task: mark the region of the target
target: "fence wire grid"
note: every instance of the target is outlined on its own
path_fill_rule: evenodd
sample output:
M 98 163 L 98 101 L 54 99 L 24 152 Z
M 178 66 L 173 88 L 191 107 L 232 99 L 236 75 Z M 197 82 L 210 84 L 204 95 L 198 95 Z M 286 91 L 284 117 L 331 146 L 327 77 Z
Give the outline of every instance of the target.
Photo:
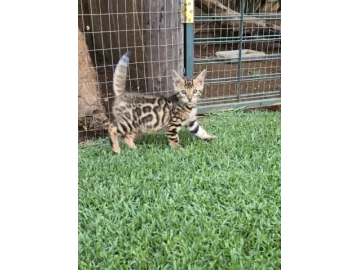
M 206 67 L 208 71 L 206 83 L 207 85 L 205 97 L 200 104 L 204 106 L 226 103 L 253 101 L 274 98 L 280 98 L 281 90 L 281 31 L 280 1 L 274 0 L 261 1 L 207 0 L 195 1 L 194 51 L 194 72 L 196 73 Z M 245 5 L 241 10 L 241 3 Z
M 180 21 L 181 0 L 78 0 L 78 24 L 79 32 L 83 37 L 87 47 L 79 46 L 79 101 L 81 97 L 80 90 L 92 88 L 97 91 L 97 100 L 93 102 L 104 112 L 103 118 L 111 119 L 111 108 L 114 97 L 112 86 L 114 69 L 120 57 L 128 50 L 132 52 L 128 71 L 127 90 L 145 93 L 153 93 L 169 96 L 173 90 L 171 75 L 172 68 L 182 74 L 184 69 L 184 25 Z M 194 26 L 194 73 L 195 77 L 202 69 L 207 68 L 206 88 L 199 106 L 205 109 L 215 105 L 281 98 L 281 11 L 280 0 L 194 0 L 195 15 Z M 99 111 L 91 109 L 80 111 L 80 100 L 79 103 L 79 140 L 106 137 L 107 133 L 94 119 Z M 86 70 L 81 76 L 80 57 L 87 57 L 92 60 Z

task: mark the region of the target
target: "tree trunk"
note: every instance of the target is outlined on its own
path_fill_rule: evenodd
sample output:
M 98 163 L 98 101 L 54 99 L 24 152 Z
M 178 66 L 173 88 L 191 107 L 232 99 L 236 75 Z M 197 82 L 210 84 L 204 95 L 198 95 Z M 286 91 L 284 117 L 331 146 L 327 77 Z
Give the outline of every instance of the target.
M 92 52 L 91 56 L 95 62 L 98 75 L 98 82 L 100 85 L 101 96 L 109 100 L 109 105 L 105 99 L 105 109 L 108 110 L 111 106 L 114 96 L 112 86 L 113 74 L 117 63 L 122 55 L 129 49 L 132 53 L 129 66 L 129 77 L 126 83 L 126 89 L 133 91 L 145 91 L 146 87 L 146 69 L 147 61 L 145 53 L 146 49 L 142 46 L 143 42 L 144 6 L 144 2 L 150 0 L 137 0 L 127 1 L 126 6 L 124 1 L 114 0 L 101 1 L 87 0 L 79 0 L 81 5 L 79 9 L 79 15 L 78 24 L 83 32 L 87 32 L 86 37 L 86 42 Z
M 171 70 L 175 70 L 181 74 L 183 73 L 183 31 L 179 16 L 180 8 L 180 1 L 172 0 L 154 0 L 150 1 L 144 1 L 144 21 L 145 35 L 144 42 L 148 62 L 147 67 L 147 92 L 153 92 L 160 93 L 164 95 L 169 95 L 173 89 L 173 84 L 171 78 Z
M 96 72 L 92 64 L 91 60 L 85 40 L 84 36 L 78 28 L 78 125 L 86 130 L 93 129 L 101 129 L 105 128 L 108 121 L 107 117 L 105 116 L 104 109 L 100 101 L 99 91 L 98 87 L 98 83 L 96 77 Z

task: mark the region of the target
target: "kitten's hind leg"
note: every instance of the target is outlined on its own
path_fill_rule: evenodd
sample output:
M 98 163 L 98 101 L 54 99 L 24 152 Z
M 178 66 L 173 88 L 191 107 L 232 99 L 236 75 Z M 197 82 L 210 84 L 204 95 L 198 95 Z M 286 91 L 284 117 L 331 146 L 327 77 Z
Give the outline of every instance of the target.
M 132 149 L 136 148 L 136 145 L 134 144 L 134 140 L 136 136 L 136 134 L 132 132 L 133 133 L 130 133 L 126 134 L 123 140 L 126 145 L 130 148 Z
M 187 125 L 188 130 L 192 133 L 197 137 L 203 140 L 207 140 L 208 141 L 212 140 L 216 138 L 216 136 L 212 136 L 207 133 L 206 130 L 205 130 L 198 124 L 197 120 L 190 122 L 188 126 Z
M 110 123 L 108 129 L 109 137 L 113 152 L 118 154 L 120 153 L 120 149 L 118 137 L 117 126 L 112 123 Z

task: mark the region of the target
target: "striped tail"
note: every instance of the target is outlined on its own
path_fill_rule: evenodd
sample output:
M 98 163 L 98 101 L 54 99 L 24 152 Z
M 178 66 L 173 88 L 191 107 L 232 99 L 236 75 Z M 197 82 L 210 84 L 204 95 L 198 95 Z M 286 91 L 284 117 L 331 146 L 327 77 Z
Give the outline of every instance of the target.
M 129 63 L 129 59 L 131 55 L 131 51 L 127 51 L 121 58 L 118 63 L 115 70 L 113 81 L 113 88 L 115 95 L 115 96 L 119 96 L 121 93 L 125 92 L 126 79 L 128 63 Z

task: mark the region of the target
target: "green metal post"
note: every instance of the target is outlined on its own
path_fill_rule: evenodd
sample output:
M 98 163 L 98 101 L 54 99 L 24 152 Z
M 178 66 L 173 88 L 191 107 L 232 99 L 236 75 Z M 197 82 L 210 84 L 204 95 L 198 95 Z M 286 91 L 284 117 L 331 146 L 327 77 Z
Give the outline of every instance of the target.
M 184 50 L 185 56 L 185 76 L 187 76 L 192 77 L 194 72 L 194 0 L 181 0 L 181 20 L 184 24 L 184 33 L 185 43 L 184 41 L 185 46 Z
M 185 26 L 185 76 L 192 77 L 194 74 L 194 36 L 193 32 L 194 28 L 194 24 L 192 23 L 186 23 Z
M 240 102 L 241 86 L 241 77 L 242 57 L 242 53 L 243 35 L 243 31 L 244 13 L 244 0 L 241 0 L 240 6 L 241 10 L 240 25 L 239 34 L 240 38 L 239 47 L 239 54 L 238 73 L 238 81 L 237 94 L 238 102 Z

